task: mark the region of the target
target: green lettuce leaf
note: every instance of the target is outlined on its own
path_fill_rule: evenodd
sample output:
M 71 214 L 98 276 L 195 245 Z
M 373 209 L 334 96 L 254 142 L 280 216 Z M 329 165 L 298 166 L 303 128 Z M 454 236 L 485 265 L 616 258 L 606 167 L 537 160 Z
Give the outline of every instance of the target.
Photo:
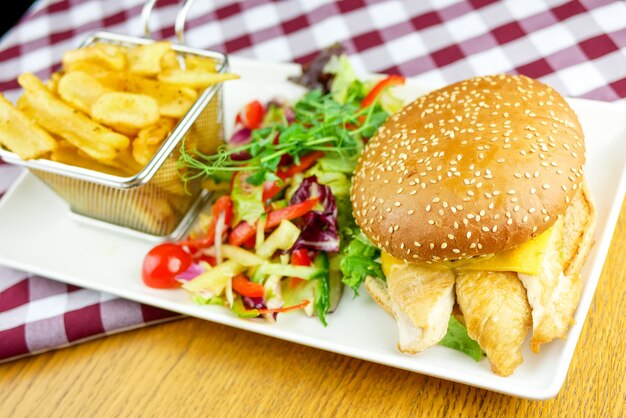
M 243 173 L 239 173 L 234 180 L 231 195 L 235 217 L 234 222 L 235 225 L 244 220 L 250 224 L 254 224 L 265 211 L 262 200 L 263 186 L 253 186 L 241 177 Z
M 347 103 L 348 93 L 351 86 L 357 79 L 356 75 L 349 60 L 344 54 L 340 56 L 333 56 L 323 70 L 328 73 L 335 74 L 331 87 L 331 93 L 334 100 L 342 104 Z
M 447 333 L 439 343 L 439 345 L 454 349 L 468 355 L 476 361 L 480 361 L 483 356 L 483 352 L 477 342 L 468 335 L 466 327 L 461 323 L 451 314 L 449 321 Z
M 387 114 L 392 115 L 397 113 L 404 108 L 405 104 L 403 100 L 399 98 L 392 93 L 392 89 L 388 88 L 382 92 L 380 97 L 379 102 L 382 108 Z
M 371 244 L 361 232 L 345 247 L 342 253 L 343 257 L 340 263 L 340 268 L 343 275 L 343 283 L 352 288 L 356 296 L 358 296 L 358 289 L 367 276 L 372 276 L 384 279 L 385 277 L 382 271 L 381 265 L 377 260 L 380 255 L 380 250 Z
M 304 178 L 315 175 L 319 183 L 330 187 L 334 197 L 343 196 L 348 196 L 350 192 L 350 180 L 348 176 L 342 172 L 339 171 L 326 169 L 322 164 L 318 163 L 305 172 Z M 323 159 L 319 161 L 325 160 Z

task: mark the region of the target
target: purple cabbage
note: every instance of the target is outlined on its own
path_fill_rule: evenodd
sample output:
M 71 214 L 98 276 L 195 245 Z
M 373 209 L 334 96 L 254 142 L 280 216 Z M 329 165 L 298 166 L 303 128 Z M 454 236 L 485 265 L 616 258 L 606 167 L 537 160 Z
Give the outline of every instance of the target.
M 228 142 L 229 145 L 234 148 L 247 144 L 251 141 L 251 130 L 247 128 L 243 127 L 235 131 Z M 232 160 L 238 161 L 250 159 L 250 155 L 248 151 L 242 151 L 231 155 Z
M 336 202 L 330 187 L 320 184 L 317 180 L 316 176 L 311 176 L 304 179 L 299 187 L 291 198 L 291 204 L 300 203 L 315 197 L 319 197 L 319 203 L 322 207 L 322 210 L 312 211 L 304 215 L 299 222 L 302 231 L 298 239 L 291 250 L 303 248 L 314 251 L 335 252 L 339 251 L 338 219 Z
M 242 296 L 242 301 L 245 308 L 249 310 L 256 309 L 267 309 L 267 306 L 266 306 L 262 297 L 254 297 Z
M 199 275 L 205 272 L 205 269 L 197 263 L 192 263 L 188 269 L 181 273 L 176 276 L 177 280 L 184 283 L 193 279 Z

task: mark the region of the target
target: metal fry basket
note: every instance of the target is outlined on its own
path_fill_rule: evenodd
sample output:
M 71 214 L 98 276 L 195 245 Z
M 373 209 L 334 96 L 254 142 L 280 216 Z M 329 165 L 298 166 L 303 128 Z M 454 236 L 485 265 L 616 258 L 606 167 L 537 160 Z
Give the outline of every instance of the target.
M 7 162 L 26 167 L 68 203 L 73 213 L 102 225 L 117 226 L 124 230 L 156 238 L 177 239 L 185 232 L 210 194 L 201 188 L 201 179 L 197 178 L 184 183 L 177 164 L 182 144 L 188 150 L 199 150 L 205 154 L 212 154 L 223 141 L 222 102 L 222 88 L 220 83 L 209 87 L 202 92 L 189 110 L 181 119 L 149 162 L 137 173 L 130 177 L 122 177 L 42 159 L 25 161 L 12 153 L 0 148 L 0 156 Z M 97 43 L 107 43 L 130 47 L 150 43 L 150 39 L 133 37 L 106 32 L 98 32 L 86 39 L 80 47 L 84 47 Z M 181 45 L 171 45 L 179 57 L 198 56 L 214 60 L 218 72 L 225 72 L 228 66 L 227 58 L 224 54 L 191 48 Z M 183 3 L 176 20 L 176 32 L 182 44 L 185 17 L 193 0 L 189 0 Z M 142 15 L 145 31 L 149 34 L 149 17 L 155 1 L 151 0 L 144 7 Z

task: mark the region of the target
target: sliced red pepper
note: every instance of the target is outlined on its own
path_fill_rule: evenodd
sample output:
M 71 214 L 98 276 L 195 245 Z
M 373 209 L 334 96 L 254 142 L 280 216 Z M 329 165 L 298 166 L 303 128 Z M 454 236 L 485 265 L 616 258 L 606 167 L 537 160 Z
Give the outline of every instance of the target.
M 243 296 L 254 297 L 263 297 L 264 293 L 264 288 L 261 284 L 252 282 L 243 274 L 239 274 L 232 278 L 232 289 L 239 294 Z
M 260 127 L 263 120 L 265 114 L 265 110 L 262 104 L 257 100 L 255 100 L 245 105 L 244 109 L 238 114 L 236 119 L 237 123 L 243 124 L 246 128 L 251 129 L 256 129 Z
M 284 307 L 272 309 L 258 309 L 258 310 L 260 314 L 277 313 L 287 312 L 290 311 L 300 309 L 305 307 L 310 303 L 309 300 L 306 300 L 301 303 L 300 304 L 287 307 Z
M 293 265 L 298 266 L 310 266 L 311 264 L 311 259 L 308 253 L 308 252 L 309 251 L 304 248 L 299 248 L 301 249 L 294 250 L 292 253 L 291 261 Z
M 244 243 L 255 236 L 256 228 L 252 226 L 246 221 L 242 221 L 232 230 L 228 238 L 229 244 L 236 246 L 240 246 Z
M 215 241 L 215 225 L 216 227 L 215 216 L 209 222 L 206 233 L 202 238 L 190 239 L 185 240 L 180 242 L 179 245 L 183 246 L 187 246 L 193 249 L 193 253 L 202 248 L 207 248 L 213 245 Z
M 317 203 L 320 198 L 316 197 L 300 203 L 294 204 L 278 210 L 270 212 L 268 214 L 265 226 L 265 230 L 271 229 L 277 227 L 282 220 L 292 220 L 302 216 L 311 210 Z M 245 242 L 254 237 L 256 230 L 256 226 L 251 225 L 245 221 L 241 221 L 232 231 L 229 236 L 229 244 L 236 246 L 240 246 Z
M 264 183 L 263 197 L 262 198 L 264 202 L 272 198 L 278 194 L 282 189 L 286 187 L 285 182 L 268 181 Z
M 226 227 L 230 227 L 233 219 L 233 205 L 231 197 L 228 195 L 224 195 L 217 199 L 211 209 L 212 214 L 212 218 L 209 222 L 205 236 L 197 239 L 189 239 L 178 244 L 193 248 L 194 252 L 200 249 L 209 247 L 213 245 L 215 241 L 215 236 L 216 222 L 221 212 L 225 213 L 224 219 Z
M 225 212 L 225 224 L 227 227 L 231 227 L 233 216 L 234 216 L 233 209 L 233 203 L 230 195 L 224 195 L 218 198 L 212 207 L 211 211 L 214 219 L 217 220 L 221 212 Z
M 308 250 L 303 248 L 292 251 L 291 263 L 294 265 L 299 266 L 310 266 L 312 263 L 311 259 L 309 255 Z M 305 281 L 304 279 L 293 277 L 289 283 L 289 288 L 295 288 L 301 283 Z
M 212 266 L 216 266 L 217 262 L 215 258 L 215 257 L 210 256 L 203 254 L 194 260 L 199 261 L 204 261 L 208 263 L 208 264 Z
M 301 173 L 305 171 L 314 165 L 318 160 L 324 156 L 324 152 L 320 151 L 315 151 L 300 157 L 300 164 L 290 166 L 288 169 L 279 171 L 277 174 L 279 178 L 284 179 L 292 177 L 296 174 Z
M 363 100 L 361 104 L 361 109 L 368 107 L 373 104 L 380 94 L 386 89 L 393 86 L 405 84 L 405 77 L 398 75 L 390 75 L 377 83 Z

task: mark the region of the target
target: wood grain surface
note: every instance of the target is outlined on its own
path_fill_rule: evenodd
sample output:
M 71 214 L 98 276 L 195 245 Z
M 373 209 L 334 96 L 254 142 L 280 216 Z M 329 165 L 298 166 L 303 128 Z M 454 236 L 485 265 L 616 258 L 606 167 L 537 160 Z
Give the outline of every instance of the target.
M 186 319 L 116 335 L 60 350 L 0 365 L 0 417 L 145 416 L 185 417 L 254 416 L 264 417 L 283 416 L 412 416 L 417 417 L 448 416 L 586 417 L 618 417 L 626 415 L 626 322 L 623 315 L 626 310 L 626 206 L 623 205 L 608 257 L 564 386 L 556 398 L 546 401 L 529 401 L 346 357 L 195 319 Z

